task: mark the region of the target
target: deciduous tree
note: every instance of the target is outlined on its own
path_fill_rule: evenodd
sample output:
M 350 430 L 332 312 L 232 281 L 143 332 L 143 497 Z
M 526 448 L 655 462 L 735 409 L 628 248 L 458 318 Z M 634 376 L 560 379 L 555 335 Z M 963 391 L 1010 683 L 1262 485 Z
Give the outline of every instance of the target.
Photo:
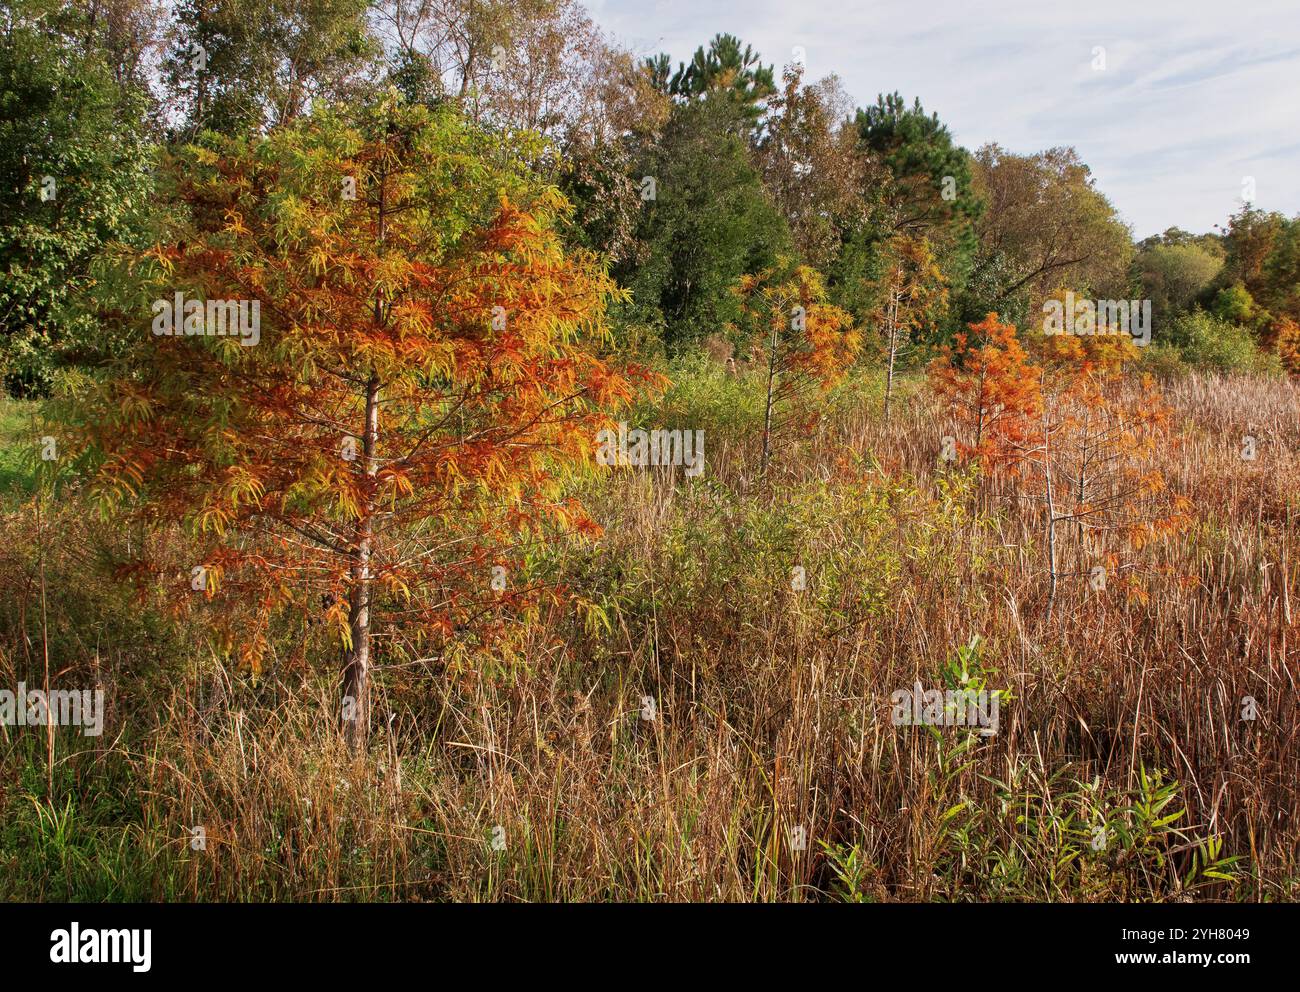
M 997 273 L 993 284 L 986 289 L 999 309 L 1022 294 L 1028 298 L 1028 313 L 1036 313 L 1045 294 L 1065 282 L 1084 292 L 1115 298 L 1124 296 L 1133 249 L 1130 233 L 1104 195 L 1096 187 L 1090 171 L 1072 148 L 1057 148 L 1029 156 L 1012 154 L 996 145 L 986 145 L 976 154 L 975 182 L 988 205 L 978 224 L 980 244 L 973 275 L 977 282 L 984 274 Z
M 899 233 L 888 244 L 884 261 L 888 277 L 887 293 L 873 314 L 873 320 L 882 330 L 886 348 L 886 374 L 883 414 L 887 421 L 889 415 L 897 362 L 915 335 L 934 323 L 947 298 L 944 278 L 925 238 Z
M 785 69 L 781 91 L 771 99 L 756 152 L 765 187 L 789 226 L 795 246 L 804 261 L 824 272 L 847 236 L 864 222 L 868 209 L 861 193 L 867 174 L 866 158 L 857 145 L 855 132 L 842 124 L 848 104 L 834 76 L 815 85 L 804 84 L 802 67 L 793 64 Z
M 589 457 L 606 411 L 634 395 L 637 372 L 626 375 L 595 354 L 606 333 L 602 308 L 616 288 L 589 254 L 564 252 L 555 227 L 564 201 L 497 153 L 495 140 L 468 125 L 452 108 L 406 107 L 390 97 L 354 128 L 322 111 L 257 141 L 207 139 L 168 158 L 164 173 L 181 210 L 161 243 L 135 263 L 162 305 L 174 299 L 260 301 L 263 320 L 257 342 L 214 334 L 201 309 L 171 336 L 140 320 L 139 346 L 86 413 L 87 438 L 98 463 L 93 488 L 109 503 L 120 499 L 154 519 L 184 520 L 202 540 L 207 553 L 193 564 L 197 598 L 222 609 L 242 604 L 244 629 L 228 632 L 244 663 L 259 665 L 271 617 L 289 611 L 317 612 L 321 603 L 343 646 L 341 688 L 350 735 L 364 736 L 375 641 L 418 647 L 480 632 L 496 598 L 510 596 L 508 547 L 550 523 L 591 527 L 581 508 L 558 499 L 565 466 Z M 188 573 L 169 587 L 184 592 L 192 583 Z
M 811 425 L 817 418 L 807 407 L 808 398 L 836 383 L 859 352 L 861 341 L 850 314 L 826 301 L 825 287 L 818 272 L 804 265 L 783 274 L 777 267 L 741 279 L 734 289 L 742 304 L 741 324 L 751 339 L 752 353 L 760 356 L 766 369 L 763 427 L 761 441 L 761 473 L 766 474 L 772 455 L 774 438 L 785 429 Z
M 104 57 L 98 27 L 86 11 L 57 0 L 26 0 L 7 6 L 0 27 L 0 277 L 0 373 L 7 389 L 21 395 L 49 390 L 57 364 L 74 355 L 100 354 L 106 342 L 93 314 L 82 306 L 95 258 L 106 245 L 133 237 L 140 231 L 151 185 L 146 93 L 127 77 L 120 78 Z

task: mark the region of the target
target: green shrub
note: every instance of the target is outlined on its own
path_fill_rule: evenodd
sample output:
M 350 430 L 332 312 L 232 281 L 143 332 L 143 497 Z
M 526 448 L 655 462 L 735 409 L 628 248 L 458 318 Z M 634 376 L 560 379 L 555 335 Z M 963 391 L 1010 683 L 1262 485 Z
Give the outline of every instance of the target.
M 1241 324 L 1251 322 L 1256 314 L 1255 301 L 1240 282 L 1219 290 L 1212 305 L 1213 314 L 1224 321 Z
M 1197 369 L 1221 372 L 1250 371 L 1269 371 L 1269 361 L 1257 346 L 1251 332 L 1245 327 L 1219 318 L 1200 309 L 1195 309 L 1179 316 L 1171 325 L 1167 337 L 1167 343 L 1177 348 L 1184 362 Z
M 732 439 L 742 437 L 762 429 L 765 392 L 760 376 L 766 369 L 746 369 L 745 364 L 734 374 L 725 366 L 704 353 L 696 352 L 674 361 L 666 371 L 671 384 L 662 396 L 638 407 L 628 419 L 633 426 L 693 429 Z
M 1142 351 L 1142 369 L 1161 379 L 1176 378 L 1187 375 L 1191 370 L 1185 361 L 1179 348 L 1169 344 L 1153 344 Z

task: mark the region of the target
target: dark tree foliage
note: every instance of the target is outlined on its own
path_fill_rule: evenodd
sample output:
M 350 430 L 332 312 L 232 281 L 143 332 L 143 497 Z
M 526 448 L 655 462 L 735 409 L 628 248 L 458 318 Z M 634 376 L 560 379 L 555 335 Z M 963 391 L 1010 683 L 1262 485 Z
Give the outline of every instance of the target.
M 675 110 L 658 145 L 647 156 L 642 181 L 653 179 L 654 198 L 642 200 L 637 236 L 643 248 L 635 263 L 615 269 L 621 283 L 632 288 L 635 302 L 643 315 L 662 318 L 666 344 L 671 351 L 723 330 L 738 314 L 733 288 L 742 276 L 765 269 L 791 248 L 788 228 L 765 192 L 746 140 L 747 116 L 743 103 L 727 93 L 717 93 L 704 100 L 681 105 Z
M 150 186 L 146 94 L 107 60 L 86 6 L 51 1 L 28 0 L 5 5 L 0 52 L 0 275 L 0 364 L 6 389 L 17 396 L 48 391 L 55 370 L 62 361 L 91 362 L 105 344 L 93 315 L 80 308 L 95 256 L 106 245 L 137 233 Z

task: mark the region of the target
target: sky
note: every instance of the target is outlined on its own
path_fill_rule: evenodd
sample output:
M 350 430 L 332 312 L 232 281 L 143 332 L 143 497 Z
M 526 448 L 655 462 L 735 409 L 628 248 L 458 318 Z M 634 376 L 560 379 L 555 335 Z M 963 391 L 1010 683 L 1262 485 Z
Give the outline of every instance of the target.
M 779 70 L 802 47 L 810 81 L 835 73 L 858 106 L 874 102 L 877 93 L 898 90 L 910 102 L 919 95 L 926 112 L 937 112 L 959 143 L 972 150 L 991 140 L 1018 154 L 1073 145 L 1138 239 L 1175 226 L 1198 233 L 1212 230 L 1251 197 L 1256 206 L 1293 216 L 1300 212 L 1300 0 L 874 0 L 584 0 L 596 21 L 617 41 L 639 54 L 669 53 L 677 64 L 720 31 L 736 34 Z

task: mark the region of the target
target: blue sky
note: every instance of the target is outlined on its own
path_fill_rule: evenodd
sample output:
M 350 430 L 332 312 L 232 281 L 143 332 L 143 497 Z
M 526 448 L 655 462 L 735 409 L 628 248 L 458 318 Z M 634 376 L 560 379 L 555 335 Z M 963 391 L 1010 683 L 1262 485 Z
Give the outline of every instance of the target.
M 989 140 L 1019 153 L 1072 144 L 1091 167 L 1099 185 L 1140 238 L 1174 225 L 1198 232 L 1210 230 L 1240 206 L 1245 178 L 1253 177 L 1256 206 L 1293 215 L 1300 212 L 1300 0 L 1039 0 L 878 0 L 874 2 L 818 0 L 584 0 L 598 23 L 618 41 L 642 55 L 665 51 L 679 62 L 719 31 L 735 33 L 780 69 L 797 45 L 806 49 L 809 79 L 836 73 L 858 105 L 874 101 L 877 92 L 896 90 L 939 114 L 960 143 L 973 150 Z M 1095 47 L 1105 48 L 1105 69 L 1093 69 Z

